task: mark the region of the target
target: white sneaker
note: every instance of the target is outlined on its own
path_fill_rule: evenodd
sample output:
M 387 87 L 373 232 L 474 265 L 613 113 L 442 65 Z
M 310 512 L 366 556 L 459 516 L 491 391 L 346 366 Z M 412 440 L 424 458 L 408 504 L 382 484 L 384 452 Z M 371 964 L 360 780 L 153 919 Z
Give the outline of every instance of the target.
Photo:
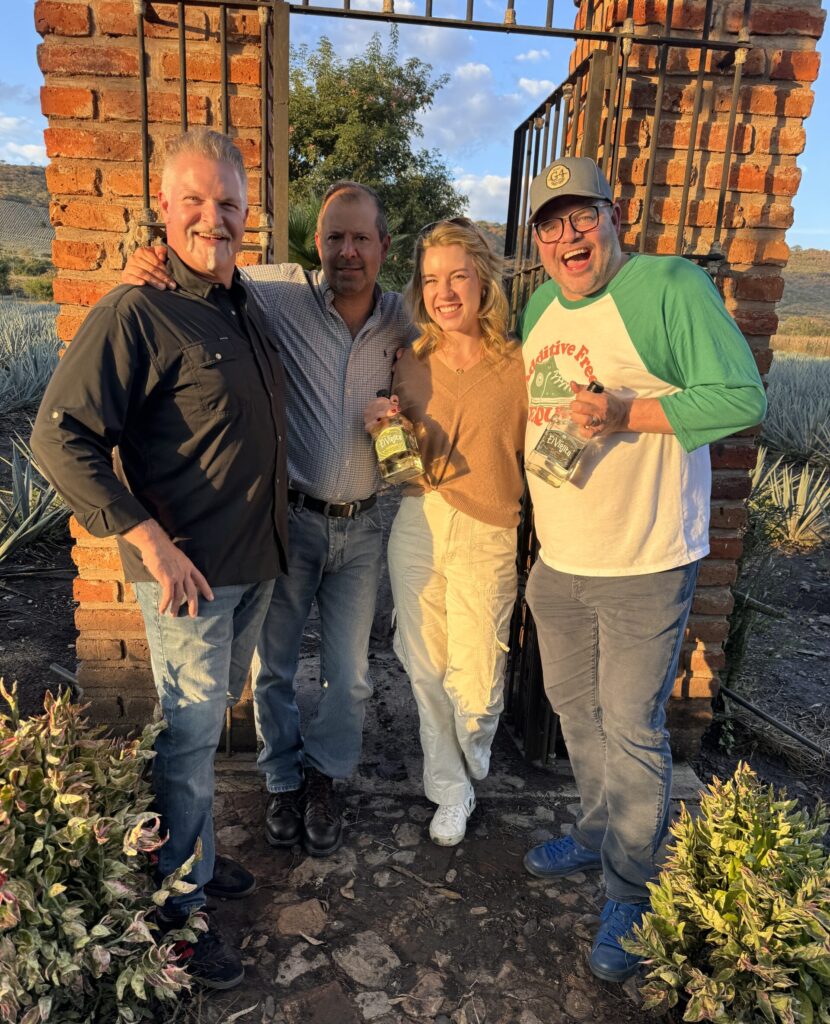
M 430 837 L 435 844 L 443 846 L 455 846 L 463 840 L 466 832 L 467 821 L 475 808 L 476 802 L 474 791 L 470 784 L 463 802 L 458 804 L 440 804 L 437 809 L 431 821 L 429 831 Z

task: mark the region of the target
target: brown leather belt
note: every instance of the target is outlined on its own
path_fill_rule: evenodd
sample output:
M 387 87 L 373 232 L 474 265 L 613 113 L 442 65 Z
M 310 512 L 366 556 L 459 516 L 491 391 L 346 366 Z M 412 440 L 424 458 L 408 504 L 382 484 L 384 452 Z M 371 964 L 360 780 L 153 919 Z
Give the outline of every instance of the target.
M 361 512 L 368 510 L 376 504 L 377 496 L 373 495 L 365 499 L 341 504 L 324 501 L 295 490 L 288 489 L 288 503 L 298 509 L 306 508 L 326 516 L 338 518 L 354 518 Z

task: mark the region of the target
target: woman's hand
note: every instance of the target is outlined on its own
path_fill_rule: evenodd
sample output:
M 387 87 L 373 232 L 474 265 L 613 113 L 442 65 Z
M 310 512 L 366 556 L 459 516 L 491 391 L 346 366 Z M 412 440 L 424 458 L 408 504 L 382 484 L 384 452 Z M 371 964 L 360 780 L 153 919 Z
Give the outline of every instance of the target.
M 129 257 L 122 273 L 122 282 L 129 285 L 140 286 L 147 284 L 160 290 L 173 289 L 177 287 L 167 268 L 167 248 L 163 244 L 152 247 L 145 247 L 135 250 Z
M 389 398 L 379 397 L 371 401 L 364 410 L 364 425 L 367 432 L 371 433 L 375 432 L 383 421 L 395 416 L 399 415 L 399 400 L 397 395 L 393 395 Z

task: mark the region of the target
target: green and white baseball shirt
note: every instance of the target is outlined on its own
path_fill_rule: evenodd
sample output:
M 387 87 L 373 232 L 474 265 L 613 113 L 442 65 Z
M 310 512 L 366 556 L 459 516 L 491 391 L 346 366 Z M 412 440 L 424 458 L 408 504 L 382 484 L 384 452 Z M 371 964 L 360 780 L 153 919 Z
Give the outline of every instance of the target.
M 576 477 L 557 489 L 534 475 L 528 476 L 542 558 L 552 568 L 575 575 L 602 576 L 636 575 L 667 570 L 707 555 L 711 474 L 708 444 L 760 422 L 766 407 L 763 387 L 749 347 L 705 271 L 680 257 L 632 255 L 605 288 L 587 298 L 569 302 L 552 279 L 535 290 L 520 320 L 529 403 L 526 454 L 532 451 L 545 427 L 558 420 L 566 421 L 573 395 L 568 382 L 587 384 L 594 379 L 622 398 L 658 398 L 675 434 L 622 432 L 594 440 L 583 452 Z

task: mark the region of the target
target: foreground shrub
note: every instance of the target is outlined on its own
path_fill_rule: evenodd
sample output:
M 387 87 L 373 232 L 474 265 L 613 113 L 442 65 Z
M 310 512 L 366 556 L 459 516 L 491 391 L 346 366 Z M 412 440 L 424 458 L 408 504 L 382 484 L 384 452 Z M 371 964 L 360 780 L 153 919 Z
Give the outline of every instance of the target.
M 56 307 L 49 305 L 33 305 L 13 300 L 0 300 L 0 415 L 18 408 L 31 408 L 39 403 L 58 358 L 59 343 L 55 329 Z
M 181 880 L 190 869 L 190 861 L 156 891 L 148 867 L 148 855 L 161 845 L 158 818 L 148 810 L 151 795 L 143 774 L 159 725 L 146 728 L 138 740 L 107 739 L 84 723 L 81 708 L 70 703 L 68 694 L 45 697 L 45 714 L 21 721 L 13 691 L 10 695 L 0 683 L 0 691 L 11 709 L 0 717 L 0 1021 L 4 1024 L 127 1024 L 147 1020 L 161 1021 L 160 1008 L 190 986 L 187 974 L 173 963 L 173 942 L 181 937 L 195 938 L 190 931 L 170 932 L 163 944 L 156 943 L 151 913 L 174 891 L 189 891 L 193 887 Z
M 830 465 L 830 359 L 813 358 L 788 354 L 776 353 L 768 377 L 768 411 L 762 427 L 762 439 L 767 446 L 789 459 L 814 462 L 823 465 Z
M 650 888 L 652 909 L 626 946 L 647 959 L 648 976 L 644 989 L 647 1007 L 684 1005 L 683 1021 L 739 1022 L 743 1024 L 826 1024 L 830 1019 L 830 861 L 821 841 L 828 828 L 826 809 L 819 805 L 811 815 L 796 809 L 796 801 L 780 798 L 771 787 L 763 787 L 748 765 L 741 764 L 729 782 L 714 781 L 701 801 L 701 814 L 694 819 L 683 806 L 680 820 L 670 829 L 673 840 L 665 870 Z

